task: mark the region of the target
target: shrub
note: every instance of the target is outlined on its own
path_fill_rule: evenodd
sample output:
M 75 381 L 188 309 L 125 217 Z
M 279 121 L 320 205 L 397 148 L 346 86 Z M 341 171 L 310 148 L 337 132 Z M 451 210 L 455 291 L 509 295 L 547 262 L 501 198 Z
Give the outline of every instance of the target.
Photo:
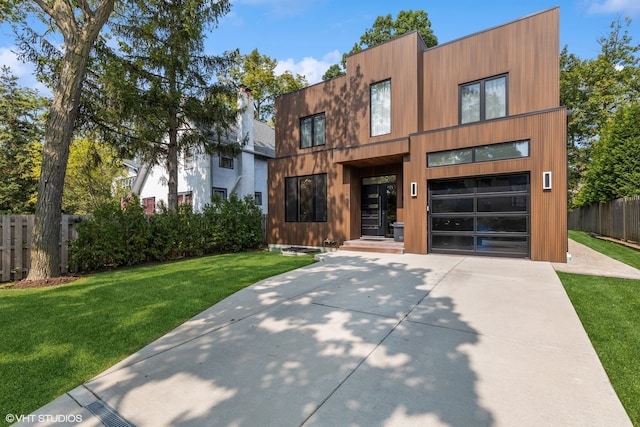
M 75 271 L 83 271 L 137 264 L 147 259 L 146 251 L 149 229 L 142 207 L 137 203 L 130 203 L 123 209 L 118 205 L 111 203 L 106 203 L 99 206 L 94 212 L 92 217 L 79 223 L 77 228 L 78 238 L 71 242 L 70 249 L 70 270 Z
M 124 209 L 114 204 L 104 204 L 97 209 L 91 218 L 78 224 L 78 238 L 71 243 L 69 267 L 71 271 L 87 271 L 136 264 L 147 261 L 164 261 L 215 253 L 234 252 L 261 247 L 263 240 L 261 221 L 263 213 L 250 196 L 241 199 L 233 193 L 227 201 L 215 196 L 211 205 L 206 205 L 202 213 L 194 213 L 190 205 L 183 205 L 176 212 L 162 207 L 156 215 L 146 216 L 143 208 L 137 201 L 131 203 Z

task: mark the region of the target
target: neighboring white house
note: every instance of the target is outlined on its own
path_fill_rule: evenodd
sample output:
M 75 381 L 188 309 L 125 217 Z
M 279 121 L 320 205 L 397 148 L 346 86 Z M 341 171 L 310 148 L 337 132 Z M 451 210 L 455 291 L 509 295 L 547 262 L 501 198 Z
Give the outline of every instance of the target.
M 243 112 L 238 117 L 236 126 L 230 130 L 228 140 L 237 142 L 247 139 L 240 155 L 234 158 L 209 155 L 199 150 L 193 150 L 180 156 L 178 168 L 178 204 L 190 203 L 195 211 L 201 211 L 203 207 L 211 202 L 213 194 L 218 193 L 225 199 L 234 192 L 241 198 L 249 195 L 255 198 L 256 203 L 266 215 L 268 206 L 267 161 L 275 156 L 275 130 L 265 123 L 254 119 L 254 109 L 250 91 L 241 88 L 238 99 L 238 103 Z M 166 204 L 168 195 L 168 175 L 164 165 L 158 165 L 149 169 L 146 165 L 141 165 L 137 170 L 131 188 L 133 194 L 137 194 L 149 214 L 154 212 L 161 202 Z M 129 172 L 134 169 L 128 165 Z

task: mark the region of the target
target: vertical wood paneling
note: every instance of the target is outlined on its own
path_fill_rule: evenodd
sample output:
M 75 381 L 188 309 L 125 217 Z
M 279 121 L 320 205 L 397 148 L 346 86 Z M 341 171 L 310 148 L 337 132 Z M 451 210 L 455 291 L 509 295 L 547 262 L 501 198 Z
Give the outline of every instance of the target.
M 269 244 L 300 244 L 318 246 L 325 237 L 340 241 L 356 237 L 360 232 L 360 178 L 374 165 L 392 164 L 400 168 L 399 197 L 403 204 L 398 211 L 405 224 L 405 251 L 415 253 L 427 253 L 427 182 L 432 179 L 505 173 L 529 172 L 531 177 L 531 258 L 535 260 L 565 261 L 566 252 L 566 111 L 559 107 L 559 9 L 555 8 L 427 50 L 415 32 L 348 57 L 346 75 L 279 98 L 276 104 L 276 159 L 269 162 Z M 508 72 L 508 118 L 458 127 L 458 89 L 460 84 Z M 329 221 L 325 223 L 284 223 L 284 177 L 328 172 Z M 529 138 L 531 154 L 529 158 L 436 168 L 426 168 L 426 153 L 470 146 L 516 141 Z M 392 134 L 372 138 L 369 134 L 369 84 L 390 78 L 392 88 Z M 326 119 L 326 146 L 309 149 L 299 149 L 299 118 L 325 111 Z M 543 171 L 553 171 L 553 189 L 544 193 L 541 181 Z M 410 197 L 410 182 L 418 182 L 417 197 Z M 404 143 L 408 148 L 398 149 Z

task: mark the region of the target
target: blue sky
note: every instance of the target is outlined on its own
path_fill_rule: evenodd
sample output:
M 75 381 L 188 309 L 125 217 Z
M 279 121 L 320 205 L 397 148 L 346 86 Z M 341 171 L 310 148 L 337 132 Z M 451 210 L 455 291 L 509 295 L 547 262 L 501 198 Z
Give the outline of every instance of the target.
M 569 51 L 583 58 L 594 58 L 600 50 L 596 39 L 609 33 L 609 25 L 615 19 L 630 16 L 633 21 L 629 31 L 635 44 L 640 43 L 640 0 L 489 0 L 484 2 L 476 0 L 394 0 L 355 1 L 351 0 L 234 0 L 231 12 L 222 18 L 218 27 L 209 34 L 206 45 L 208 53 L 219 54 L 226 50 L 239 49 L 243 55 L 254 49 L 279 61 L 278 71 L 289 70 L 306 76 L 310 83 L 316 83 L 330 65 L 338 62 L 345 51 L 349 51 L 365 30 L 370 27 L 377 16 L 391 14 L 395 17 L 400 10 L 425 10 L 428 14 L 434 31 L 440 43 L 446 42 L 560 5 L 560 48 L 569 45 Z M 0 27 L 0 64 L 9 64 L 25 86 L 37 86 L 30 65 L 17 62 L 11 51 L 15 47 L 7 25 Z

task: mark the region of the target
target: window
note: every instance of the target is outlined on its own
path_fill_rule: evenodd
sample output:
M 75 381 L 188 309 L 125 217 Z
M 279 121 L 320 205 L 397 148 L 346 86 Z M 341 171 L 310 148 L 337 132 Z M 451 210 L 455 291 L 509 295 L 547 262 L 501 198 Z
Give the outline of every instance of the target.
M 430 153 L 427 154 L 427 166 L 430 167 L 482 162 L 527 157 L 529 156 L 529 140 L 520 141 L 496 144 L 453 150 Z
M 180 192 L 182 193 L 178 193 L 178 206 L 180 206 L 184 204 L 188 204 L 191 205 L 192 203 L 192 192 Z
M 371 136 L 376 136 L 391 133 L 391 80 L 387 80 L 378 83 L 372 84 L 370 88 L 370 94 L 371 128 Z
M 222 155 L 219 159 L 219 167 L 222 168 L 230 169 L 234 169 L 234 162 L 233 158 L 227 157 L 222 157 Z
M 326 174 L 320 174 L 297 177 L 285 178 L 285 220 L 288 222 L 323 222 L 327 221 L 327 195 Z
M 227 192 L 226 188 L 223 188 L 213 187 L 213 196 L 218 195 L 222 200 L 226 200 L 227 198 Z
M 317 114 L 316 115 L 303 118 L 300 121 L 301 137 L 300 148 L 308 148 L 314 146 L 320 146 L 325 145 L 325 113 Z
M 188 148 L 184 150 L 184 166 L 185 170 L 192 169 L 194 165 L 194 161 L 193 154 L 190 149 L 188 149 Z
M 150 215 L 154 214 L 156 206 L 155 199 L 155 197 L 152 197 L 148 198 L 143 198 L 142 200 L 142 204 L 145 209 L 145 213 L 146 215 Z
M 263 205 L 262 204 L 262 192 L 255 192 L 254 196 L 255 204 L 259 206 Z
M 462 124 L 504 117 L 507 115 L 507 75 L 498 76 L 466 84 L 460 86 L 460 123 Z

